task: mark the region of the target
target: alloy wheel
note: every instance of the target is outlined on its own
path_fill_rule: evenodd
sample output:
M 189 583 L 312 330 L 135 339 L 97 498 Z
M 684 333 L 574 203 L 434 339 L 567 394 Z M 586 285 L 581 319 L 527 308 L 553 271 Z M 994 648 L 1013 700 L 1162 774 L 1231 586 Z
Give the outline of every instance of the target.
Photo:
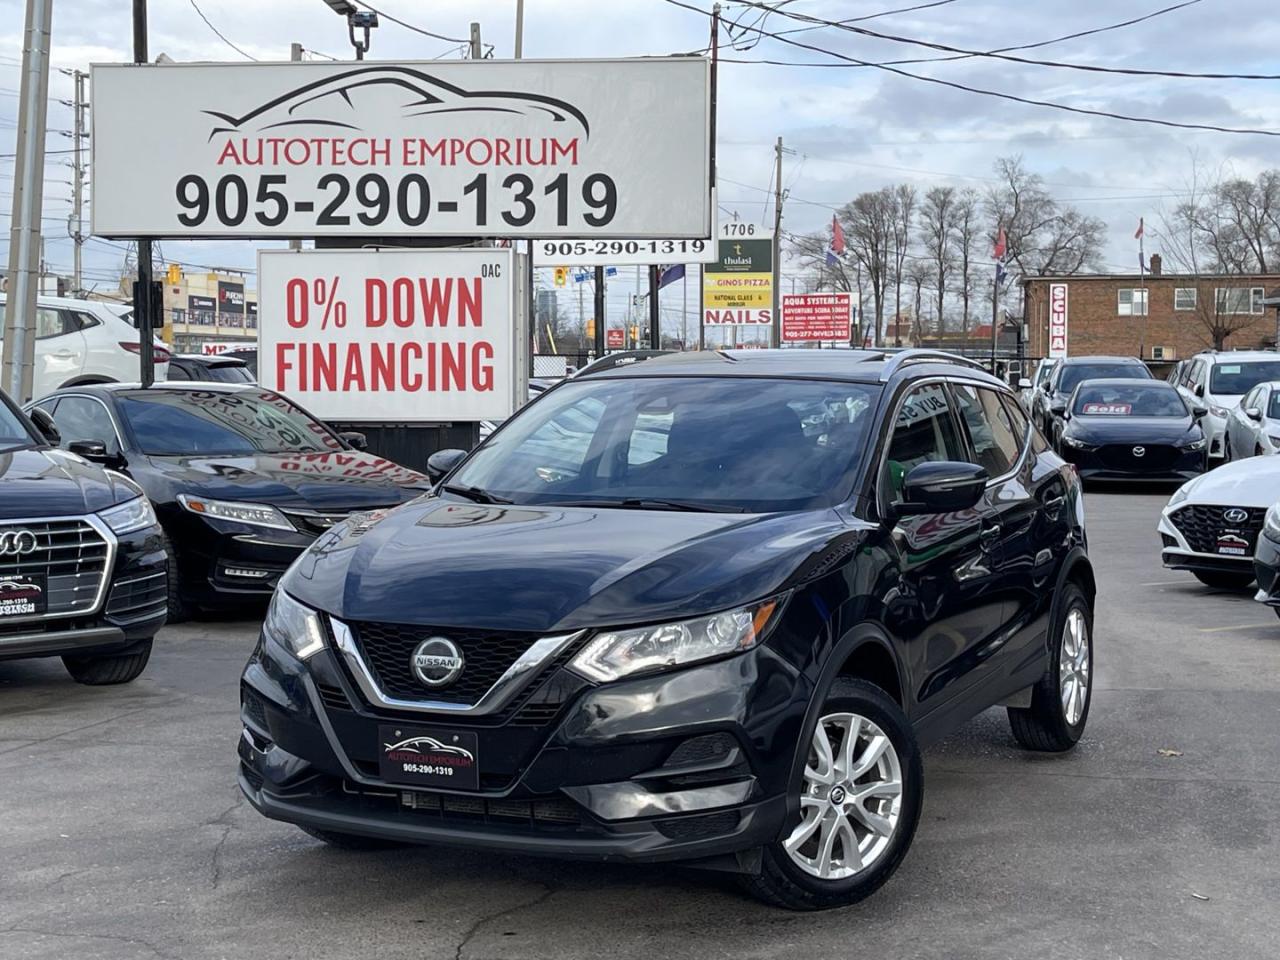
M 1062 632 L 1059 666 L 1059 684 L 1064 718 L 1069 726 L 1075 727 L 1082 718 L 1088 697 L 1091 663 L 1087 620 L 1079 608 L 1072 608 L 1068 613 Z
M 823 716 L 816 725 L 806 763 L 800 803 L 801 821 L 782 844 L 793 863 L 810 875 L 826 880 L 846 879 L 869 868 L 883 856 L 896 833 L 901 815 L 903 776 L 899 755 L 889 738 L 873 721 L 853 713 L 837 713 Z

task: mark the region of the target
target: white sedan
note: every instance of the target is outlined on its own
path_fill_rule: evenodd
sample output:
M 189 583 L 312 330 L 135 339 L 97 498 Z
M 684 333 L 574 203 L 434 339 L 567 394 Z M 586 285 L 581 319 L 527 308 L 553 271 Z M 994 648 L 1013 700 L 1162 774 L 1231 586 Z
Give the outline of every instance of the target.
M 1164 509 L 1157 528 L 1162 540 L 1162 562 L 1166 568 L 1191 571 L 1203 584 L 1220 589 L 1244 590 L 1254 581 L 1253 557 L 1268 509 L 1280 499 L 1280 456 L 1232 462 L 1188 482 L 1176 491 Z
M 1226 422 L 1227 450 L 1231 459 L 1238 460 L 1280 452 L 1280 381 L 1260 383 L 1247 393 L 1236 407 L 1230 410 Z

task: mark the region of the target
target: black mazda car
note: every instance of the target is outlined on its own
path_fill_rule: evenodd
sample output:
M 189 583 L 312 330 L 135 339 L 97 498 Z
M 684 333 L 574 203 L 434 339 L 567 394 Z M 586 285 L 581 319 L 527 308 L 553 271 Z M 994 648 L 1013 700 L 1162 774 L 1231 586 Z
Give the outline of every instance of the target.
M 1082 736 L 1090 705 L 1094 578 L 1087 554 L 1079 479 L 1030 426 L 1010 389 L 966 361 L 933 352 L 751 351 L 677 354 L 568 380 L 517 414 L 472 453 L 438 452 L 431 461 L 441 479 L 433 495 L 393 511 L 365 513 L 324 533 L 280 582 L 242 681 L 241 789 L 257 809 L 338 846 L 431 842 L 599 860 L 682 861 L 739 872 L 762 899 L 799 910 L 835 906 L 867 896 L 895 871 L 912 841 L 924 795 L 920 749 L 993 704 L 1007 704 L 1014 736 L 1030 750 L 1066 751 Z
M 1092 379 L 1130 379 L 1153 380 L 1153 375 L 1143 362 L 1135 357 L 1113 356 L 1076 356 L 1059 360 L 1049 377 L 1034 395 L 1032 401 L 1032 417 L 1054 448 L 1059 448 L 1060 437 L 1065 424 L 1063 414 L 1068 408 L 1072 393 L 1081 382 Z
M 1074 391 L 1064 413 L 1059 445 L 1063 458 L 1074 464 L 1083 480 L 1124 480 L 1185 482 L 1205 471 L 1208 443 L 1198 423 L 1208 408 L 1189 409 L 1178 390 L 1163 380 L 1099 379 L 1082 381 Z
M 166 620 L 166 559 L 161 531 L 148 500 L 131 480 L 56 448 L 57 435 L 53 424 L 41 413 L 32 424 L 0 390 L 0 660 L 60 656 L 71 677 L 84 684 L 116 684 L 131 681 L 143 672 L 150 656 L 154 636 Z
M 256 386 L 209 383 L 165 383 L 146 388 L 123 383 L 64 388 L 32 405 L 52 417 L 66 448 L 129 476 L 148 494 L 164 529 L 171 564 L 168 594 L 170 620 L 181 620 L 195 608 L 218 608 L 269 597 L 281 573 L 318 535 L 353 512 L 394 506 L 429 490 L 426 476 L 364 451 L 361 434 L 338 434 L 277 393 Z

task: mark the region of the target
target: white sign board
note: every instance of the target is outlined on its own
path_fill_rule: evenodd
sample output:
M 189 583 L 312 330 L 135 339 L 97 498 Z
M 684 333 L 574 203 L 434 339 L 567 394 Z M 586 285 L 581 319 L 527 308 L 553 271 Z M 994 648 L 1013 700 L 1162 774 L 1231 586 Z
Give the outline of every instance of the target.
M 729 221 L 720 223 L 718 233 L 717 258 L 703 268 L 703 324 L 707 327 L 741 326 L 773 327 L 773 228 L 741 221 Z
M 516 366 L 512 250 L 470 248 L 462 249 L 371 251 L 366 250 L 260 251 L 258 260 L 259 330 L 259 382 L 290 397 L 322 419 L 348 421 L 440 422 L 503 419 L 514 413 Z
M 538 263 L 570 264 L 587 267 L 603 266 L 693 263 L 710 263 L 717 259 L 717 243 L 707 239 L 638 239 L 549 240 L 538 241 L 535 245 L 535 258 Z
M 95 65 L 92 69 L 93 233 L 104 236 L 214 237 L 415 236 L 706 238 L 712 222 L 709 183 L 709 62 L 701 57 L 621 60 L 271 63 L 144 65 Z M 152 122 L 139 123 L 142 108 Z
M 1053 359 L 1067 357 L 1068 331 L 1068 284 L 1049 284 L 1049 330 L 1048 358 Z

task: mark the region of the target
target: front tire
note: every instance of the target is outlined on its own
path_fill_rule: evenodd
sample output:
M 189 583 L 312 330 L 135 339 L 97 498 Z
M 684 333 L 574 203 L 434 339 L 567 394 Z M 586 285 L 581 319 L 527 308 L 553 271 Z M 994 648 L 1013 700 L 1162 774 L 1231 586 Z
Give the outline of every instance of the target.
M 923 774 L 920 754 L 911 725 L 897 704 L 880 688 L 866 681 L 837 677 L 824 697 L 814 729 L 808 732 L 808 754 L 803 773 L 792 787 L 792 797 L 798 797 L 799 810 L 782 836 L 764 849 L 761 876 L 744 878 L 745 886 L 755 897 L 773 905 L 795 910 L 817 910 L 849 905 L 870 896 L 893 875 L 908 851 L 918 823 L 923 797 Z
M 1194 571 L 1194 576 L 1203 584 L 1214 589 L 1240 591 L 1249 587 L 1254 581 L 1254 575 L 1250 573 L 1239 573 L 1215 571 Z
M 181 579 L 176 552 L 166 533 L 163 539 L 163 546 L 167 560 L 167 623 L 172 624 L 181 623 L 190 619 L 192 611 L 190 606 L 182 596 L 181 587 Z
M 116 685 L 133 681 L 143 672 L 149 660 L 153 644 L 150 638 L 135 646 L 129 653 L 104 656 L 64 656 L 62 660 L 67 671 L 76 682 L 87 685 Z
M 1074 583 L 1069 583 L 1064 590 L 1054 634 L 1055 641 L 1048 668 L 1033 690 L 1031 707 L 1027 708 L 1008 708 L 1008 716 L 1013 736 L 1023 748 L 1040 752 L 1063 752 L 1072 748 L 1082 736 L 1088 717 L 1091 700 L 1093 672 L 1092 611 L 1082 590 Z

